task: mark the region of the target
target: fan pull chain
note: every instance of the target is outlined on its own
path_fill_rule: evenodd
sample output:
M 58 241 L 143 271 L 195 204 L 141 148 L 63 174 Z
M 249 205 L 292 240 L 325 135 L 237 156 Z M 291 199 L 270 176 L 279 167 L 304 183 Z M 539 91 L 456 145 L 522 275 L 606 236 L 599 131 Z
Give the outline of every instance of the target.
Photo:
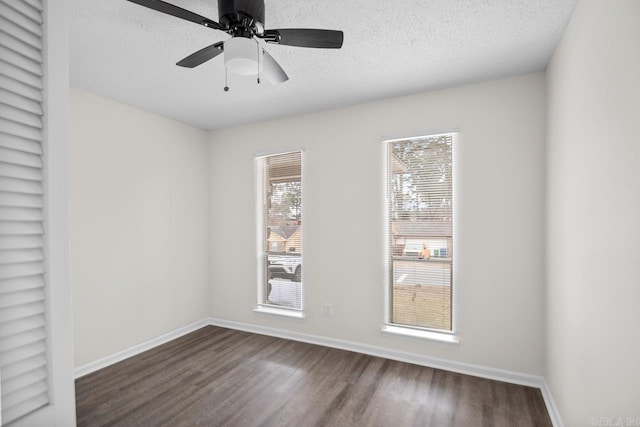
M 257 40 L 256 39 L 257 53 L 257 65 L 258 69 L 257 76 L 257 83 L 260 84 L 260 46 Z
M 225 84 L 224 91 L 227 92 L 229 91 L 228 82 L 227 69 L 225 65 Z

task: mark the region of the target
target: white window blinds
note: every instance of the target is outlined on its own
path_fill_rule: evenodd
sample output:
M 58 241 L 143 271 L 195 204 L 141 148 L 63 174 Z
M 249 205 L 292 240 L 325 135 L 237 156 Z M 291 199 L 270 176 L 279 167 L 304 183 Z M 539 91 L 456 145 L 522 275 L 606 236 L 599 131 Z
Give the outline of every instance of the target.
M 389 262 L 387 322 L 392 325 L 452 332 L 452 270 L 454 256 L 453 237 L 453 149 L 456 134 L 442 134 L 387 142 L 387 209 L 389 245 Z
M 293 152 L 259 157 L 256 160 L 258 199 L 259 261 L 260 278 L 259 283 L 259 306 L 269 306 L 285 309 L 302 310 L 302 152 Z
M 48 398 L 45 301 L 45 280 L 43 208 L 43 167 L 42 154 L 43 124 L 42 119 L 43 61 L 42 4 L 40 0 L 0 0 L 0 367 L 2 422 L 9 423 L 47 404 Z

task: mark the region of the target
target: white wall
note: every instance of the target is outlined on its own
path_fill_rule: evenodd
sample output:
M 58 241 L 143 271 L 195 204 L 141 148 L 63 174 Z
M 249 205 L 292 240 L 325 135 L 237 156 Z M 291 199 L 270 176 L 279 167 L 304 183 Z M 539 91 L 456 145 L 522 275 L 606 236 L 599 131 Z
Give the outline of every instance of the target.
M 548 141 L 547 318 L 547 379 L 565 424 L 569 426 L 592 425 L 593 417 L 621 417 L 624 424 L 628 416 L 640 416 L 640 173 L 640 1 L 580 1 L 548 70 Z
M 210 312 L 209 270 L 208 151 L 207 133 L 199 130 L 74 88 L 71 92 L 70 159 L 71 244 L 76 368 L 207 317 Z
M 210 150 L 212 242 L 211 266 L 212 314 L 218 318 L 293 331 L 525 373 L 542 375 L 544 352 L 544 264 L 543 260 L 545 93 L 544 74 L 538 73 L 512 78 L 226 129 L 212 132 Z M 459 169 L 459 245 L 456 249 L 459 340 L 458 346 L 384 336 L 379 332 L 383 319 L 383 222 L 382 139 L 416 135 L 455 128 L 461 130 Z M 295 147 L 304 147 L 304 273 L 308 312 L 306 320 L 299 322 L 253 313 L 256 302 L 255 221 L 253 159 L 256 153 Z M 332 303 L 334 315 L 328 318 L 321 316 L 323 303 Z

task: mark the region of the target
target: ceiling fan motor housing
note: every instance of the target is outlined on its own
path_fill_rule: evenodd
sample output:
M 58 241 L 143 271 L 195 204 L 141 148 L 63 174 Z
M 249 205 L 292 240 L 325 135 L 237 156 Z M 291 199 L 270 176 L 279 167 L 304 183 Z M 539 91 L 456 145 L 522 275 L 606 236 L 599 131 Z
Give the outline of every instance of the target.
M 218 0 L 219 23 L 234 36 L 251 38 L 254 34 L 262 34 L 264 30 L 265 11 L 264 0 Z

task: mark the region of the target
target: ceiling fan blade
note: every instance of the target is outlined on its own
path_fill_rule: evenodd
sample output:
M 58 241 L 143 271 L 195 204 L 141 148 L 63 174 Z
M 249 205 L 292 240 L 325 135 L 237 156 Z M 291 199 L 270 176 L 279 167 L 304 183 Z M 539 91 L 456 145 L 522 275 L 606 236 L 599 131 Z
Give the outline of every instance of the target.
M 186 57 L 177 63 L 175 64 L 182 67 L 193 68 L 217 56 L 223 52 L 223 48 L 224 42 L 219 42 L 212 45 L 206 47 Z
M 267 42 L 299 47 L 320 48 L 332 48 L 337 49 L 342 47 L 343 41 L 343 32 L 335 30 L 309 29 L 274 29 L 265 31 L 263 37 Z
M 266 50 L 262 49 L 263 55 L 263 75 L 273 84 L 278 84 L 287 81 L 288 77 L 284 70 L 280 66 L 270 54 Z
M 222 29 L 222 26 L 218 23 L 207 18 L 179 7 L 160 0 L 127 0 L 129 1 L 169 15 L 184 19 L 204 26 L 216 29 Z

